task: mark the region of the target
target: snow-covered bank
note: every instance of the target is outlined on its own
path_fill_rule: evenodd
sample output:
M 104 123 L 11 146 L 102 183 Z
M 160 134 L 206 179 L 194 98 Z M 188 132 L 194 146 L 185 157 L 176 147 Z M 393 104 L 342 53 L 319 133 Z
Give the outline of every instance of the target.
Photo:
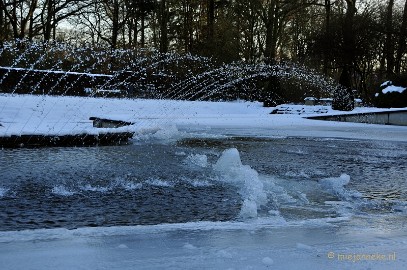
M 330 122 L 305 119 L 300 115 L 269 115 L 272 109 L 262 107 L 262 103 L 250 102 L 200 102 L 167 100 L 115 99 L 21 95 L 0 95 L 0 136 L 21 135 L 64 135 L 85 133 L 90 134 L 97 134 L 109 132 L 135 132 L 141 134 L 150 133 L 176 126 L 180 130 L 197 133 L 223 134 L 241 136 L 301 136 L 347 138 L 407 141 L 407 127 Z M 134 126 L 123 127 L 116 129 L 100 129 L 93 127 L 89 117 L 96 117 L 134 122 Z M 355 110 L 364 112 L 378 109 L 361 108 Z M 328 114 L 338 113 L 329 109 Z

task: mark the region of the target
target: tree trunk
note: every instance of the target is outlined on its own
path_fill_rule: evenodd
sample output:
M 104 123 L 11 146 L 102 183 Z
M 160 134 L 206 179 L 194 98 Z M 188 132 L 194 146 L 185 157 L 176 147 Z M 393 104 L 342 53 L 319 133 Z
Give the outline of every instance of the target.
M 325 37 L 327 40 L 324 47 L 323 72 L 326 75 L 328 75 L 329 56 L 329 52 L 331 48 L 330 43 L 331 45 L 331 38 L 330 40 L 331 35 L 330 28 L 331 8 L 331 0 L 325 0 L 325 6 L 324 4 L 325 10 Z
M 401 63 L 404 52 L 405 54 L 406 49 L 406 45 L 407 27 L 407 0 L 406 0 L 404 8 L 403 15 L 402 25 L 401 25 L 397 51 L 395 65 L 395 73 L 400 74 L 401 70 Z
M 5 34 L 5 18 L 3 10 L 3 2 L 4 1 L 0 0 L 0 47 L 2 47 L 4 46 Z
M 112 25 L 112 29 L 111 46 L 112 49 L 116 49 L 117 48 L 117 44 L 119 32 L 119 5 L 118 0 L 114 0 L 113 3 Z
M 345 87 L 351 87 L 351 78 L 350 74 L 353 69 L 353 65 L 355 57 L 355 35 L 353 27 L 354 16 L 355 16 L 357 10 L 356 7 L 356 0 L 346 0 L 347 6 L 343 28 L 343 43 L 344 41 L 343 48 L 343 68 L 341 77 L 343 77 L 342 84 L 343 82 Z
M 162 0 L 160 6 L 160 13 L 159 17 L 160 23 L 160 51 L 161 53 L 165 53 L 168 52 L 168 31 L 167 27 L 168 17 L 168 12 L 166 2 L 166 0 Z
M 356 13 L 356 0 L 346 0 L 347 6 L 343 28 L 343 66 L 339 82 L 342 86 L 342 88 L 338 88 L 336 92 L 335 90 L 332 106 L 333 109 L 337 110 L 348 111 L 353 110 L 354 106 L 354 99 L 352 91 L 352 74 L 354 69 L 355 49 L 355 35 L 354 31 L 353 26 L 354 17 Z
M 276 7 L 276 3 L 274 0 L 269 6 L 267 12 L 266 20 L 265 21 L 266 33 L 265 50 L 264 54 L 266 59 L 275 60 L 276 56 L 276 50 L 277 38 L 275 35 L 277 25 L 276 24 L 275 18 L 277 18 L 276 11 L 277 13 Z
M 394 64 L 394 51 L 393 30 L 393 12 L 394 0 L 389 0 L 388 7 L 387 5 L 386 23 L 385 25 L 386 37 L 384 49 L 384 53 L 383 53 L 386 60 L 386 73 L 389 75 L 393 74 Z
M 193 36 L 193 28 L 192 21 L 193 23 L 192 15 L 193 17 L 190 0 L 183 0 L 183 30 L 184 48 L 185 52 L 191 52 L 192 50 Z
M 214 29 L 215 11 L 215 5 L 214 0 L 208 0 L 207 15 L 207 28 L 208 26 L 207 33 L 207 38 L 209 42 L 211 42 L 213 41 L 214 33 Z

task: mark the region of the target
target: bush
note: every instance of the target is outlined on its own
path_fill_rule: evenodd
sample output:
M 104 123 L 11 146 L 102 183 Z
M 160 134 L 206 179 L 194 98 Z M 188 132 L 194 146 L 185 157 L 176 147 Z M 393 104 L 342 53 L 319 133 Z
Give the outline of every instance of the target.
M 407 87 L 401 85 L 407 85 L 407 76 L 399 76 L 399 78 L 393 82 L 390 81 L 381 85 L 380 90 L 378 94 L 376 94 L 374 101 L 375 106 L 381 108 L 400 108 L 407 107 L 407 90 L 405 90 L 401 93 L 396 91 L 384 93 L 383 92 L 384 89 L 390 86 L 397 86 L 406 88 Z
M 334 95 L 332 105 L 332 109 L 336 110 L 345 111 L 352 111 L 354 108 L 354 98 L 353 93 L 346 89 L 348 88 L 340 87 L 334 92 Z

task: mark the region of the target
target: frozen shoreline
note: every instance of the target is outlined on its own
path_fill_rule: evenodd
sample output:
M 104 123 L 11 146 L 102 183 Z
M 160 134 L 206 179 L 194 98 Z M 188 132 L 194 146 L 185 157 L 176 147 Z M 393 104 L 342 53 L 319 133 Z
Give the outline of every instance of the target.
M 405 269 L 407 265 L 407 236 L 401 232 L 389 232 L 376 230 L 348 228 L 344 226 L 330 225 L 311 225 L 280 227 L 254 225 L 249 223 L 213 223 L 207 222 L 187 224 L 167 224 L 151 226 L 96 228 L 86 228 L 69 231 L 64 229 L 40 230 L 16 232 L 0 232 L 0 259 L 3 269 L 349 269 Z
M 273 108 L 264 108 L 260 102 L 209 102 L 165 100 L 117 99 L 21 95 L 0 95 L 0 136 L 23 135 L 69 135 L 86 133 L 92 135 L 102 134 L 108 132 L 134 132 L 141 135 L 152 133 L 174 126 L 180 130 L 189 132 L 238 136 L 277 137 L 314 137 L 401 141 L 407 141 L 407 127 L 401 126 L 389 126 L 368 124 L 348 123 L 306 119 L 301 115 L 269 115 Z M 90 117 L 96 117 L 133 122 L 136 125 L 112 129 L 102 129 L 93 127 Z M 354 112 L 362 112 L 377 111 L 377 108 L 357 108 Z M 337 114 L 338 112 L 326 107 L 328 114 Z

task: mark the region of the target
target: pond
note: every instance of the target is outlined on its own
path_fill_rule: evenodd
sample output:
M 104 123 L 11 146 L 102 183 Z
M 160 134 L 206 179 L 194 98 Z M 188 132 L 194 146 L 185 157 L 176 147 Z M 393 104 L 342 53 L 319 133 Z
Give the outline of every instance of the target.
M 6 149 L 0 150 L 0 231 L 48 228 L 58 228 L 105 227 L 205 221 L 248 221 L 256 218 L 287 223 L 315 220 L 338 219 L 344 217 L 363 217 L 370 226 L 375 226 L 378 215 L 390 220 L 385 227 L 401 227 L 406 217 L 407 199 L 407 143 L 399 142 L 291 137 L 287 138 L 256 138 L 238 137 L 204 138 L 191 137 L 168 142 L 150 139 L 133 141 L 132 144 L 120 146 L 63 148 Z

